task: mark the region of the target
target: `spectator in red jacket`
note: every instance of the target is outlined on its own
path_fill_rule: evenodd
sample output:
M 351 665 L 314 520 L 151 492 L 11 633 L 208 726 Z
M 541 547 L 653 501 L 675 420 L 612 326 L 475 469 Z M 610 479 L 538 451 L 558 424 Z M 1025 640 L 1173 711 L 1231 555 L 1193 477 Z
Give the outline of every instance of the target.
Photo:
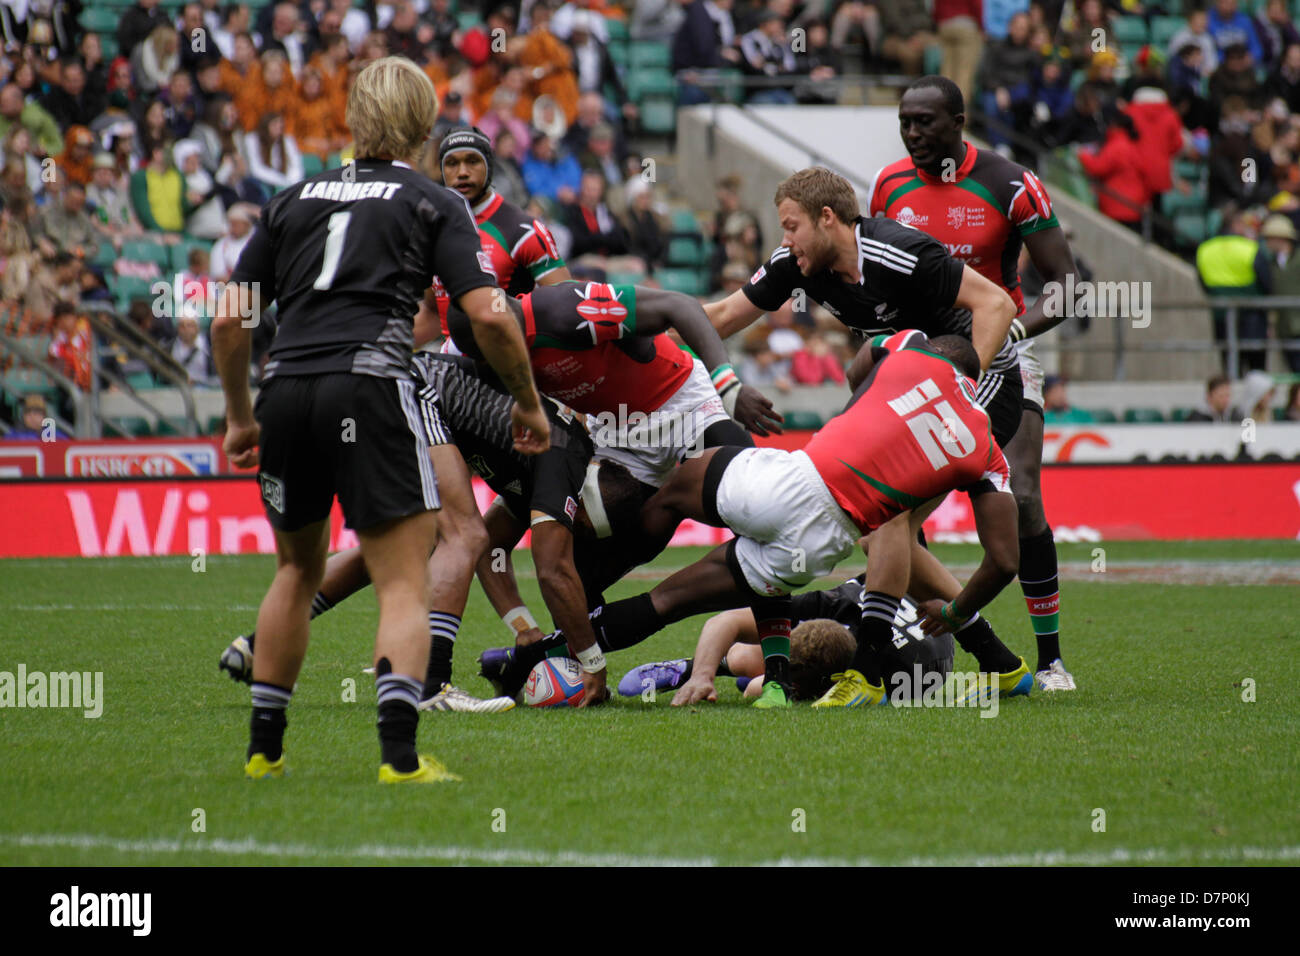
M 1098 206 L 1102 213 L 1136 230 L 1140 230 L 1142 215 L 1150 200 L 1150 192 L 1145 173 L 1145 163 L 1137 143 L 1138 135 L 1133 120 L 1126 114 L 1112 107 L 1107 110 L 1107 129 L 1106 136 L 1100 148 L 1080 148 L 1078 156 L 1085 173 L 1097 180 Z
M 1137 134 L 1137 145 L 1144 163 L 1147 184 L 1154 199 L 1172 187 L 1172 160 L 1183 149 L 1183 128 L 1179 115 L 1169 102 L 1165 91 L 1150 87 L 1140 87 L 1134 93 L 1133 99 L 1124 111 L 1132 121 Z
M 791 361 L 791 375 L 795 382 L 803 385 L 841 384 L 846 380 L 843 367 L 822 334 L 814 331 L 806 339 L 803 347 L 794 354 Z

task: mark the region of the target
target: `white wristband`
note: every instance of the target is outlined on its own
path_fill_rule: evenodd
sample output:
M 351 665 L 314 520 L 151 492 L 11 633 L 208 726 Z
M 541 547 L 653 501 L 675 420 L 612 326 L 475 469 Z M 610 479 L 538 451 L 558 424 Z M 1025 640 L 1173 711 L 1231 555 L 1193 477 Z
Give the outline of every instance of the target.
M 531 629 L 537 629 L 538 624 L 526 606 L 521 605 L 500 616 L 502 620 L 507 626 L 512 637 Z
M 719 394 L 728 415 L 734 419 L 735 415 L 735 410 L 740 392 L 742 383 L 737 379 Z
M 606 659 L 598 643 L 575 653 L 584 673 L 597 673 L 606 668 Z

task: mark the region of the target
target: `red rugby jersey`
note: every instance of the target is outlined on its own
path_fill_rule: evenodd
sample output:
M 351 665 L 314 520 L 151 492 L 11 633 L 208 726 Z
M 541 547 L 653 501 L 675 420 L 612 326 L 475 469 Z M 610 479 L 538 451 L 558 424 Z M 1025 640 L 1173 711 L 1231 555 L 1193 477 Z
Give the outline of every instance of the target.
M 915 167 L 908 156 L 879 170 L 872 182 L 867 215 L 881 214 L 929 234 L 943 244 L 948 254 L 966 263 L 1005 289 L 1015 301 L 1018 316 L 1025 311 L 1018 273 L 1018 259 L 1024 235 L 1060 226 L 1045 188 L 1034 173 L 991 150 L 983 151 L 966 142 L 966 156 L 948 183 Z
M 554 239 L 546 225 L 515 205 L 506 201 L 500 194 L 493 192 L 492 197 L 473 210 L 483 251 L 489 258 L 499 286 L 512 296 L 518 296 L 533 290 L 541 277 L 565 265 Z M 449 334 L 446 317 L 448 300 L 439 279 L 435 276 L 433 285 L 437 299 L 440 323 L 444 337 Z
M 929 338 L 914 329 L 872 339 L 872 345 L 889 353 L 878 361 L 846 410 L 828 422 L 804 448 L 830 492 L 864 535 L 901 513 L 956 488 L 973 495 L 991 491 L 1011 491 L 1008 465 L 992 434 L 987 413 L 976 403 L 974 384 L 946 359 L 928 350 Z
M 694 359 L 663 333 L 650 338 L 634 336 L 636 313 L 635 286 L 594 283 L 563 283 L 539 288 L 521 297 L 525 322 L 524 331 L 538 390 L 586 414 L 617 413 L 621 404 L 629 412 L 649 413 L 661 407 L 689 378 Z

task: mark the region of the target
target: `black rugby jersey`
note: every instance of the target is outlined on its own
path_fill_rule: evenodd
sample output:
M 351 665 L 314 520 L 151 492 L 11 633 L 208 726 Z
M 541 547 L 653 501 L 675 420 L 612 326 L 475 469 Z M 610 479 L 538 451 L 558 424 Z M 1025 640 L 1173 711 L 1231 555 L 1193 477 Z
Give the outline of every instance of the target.
M 260 284 L 263 303 L 278 302 L 279 318 L 266 369 L 267 376 L 347 372 L 393 378 L 409 377 L 414 315 L 435 273 L 453 299 L 477 287 L 496 285 L 490 263 L 480 246 L 478 230 L 465 199 L 402 163 L 365 160 L 351 166 L 322 172 L 279 193 L 264 207 L 260 220 L 231 277 L 232 282 Z
M 505 500 L 512 514 L 526 522 L 531 510 L 542 511 L 571 529 L 586 468 L 595 451 L 581 415 L 546 395 L 541 402 L 551 424 L 550 449 L 538 456 L 525 456 L 514 450 L 511 415 L 513 400 L 498 384 L 493 374 L 467 357 L 419 351 L 414 357 L 414 370 L 422 401 L 433 402 L 468 466 Z
M 858 217 L 854 225 L 861 282 L 849 283 L 828 269 L 811 276 L 803 276 L 789 248 L 779 246 L 743 287 L 744 295 L 756 306 L 768 312 L 778 309 L 800 288 L 811 301 L 820 304 L 850 328 L 866 336 L 890 334 L 906 329 L 919 329 L 931 338 L 949 334 L 971 337 L 971 312 L 954 306 L 962 279 L 964 264 L 947 253 L 942 244 L 921 231 L 889 219 Z M 1005 371 L 1017 367 L 1016 354 L 1008 339 L 992 364 L 992 370 Z

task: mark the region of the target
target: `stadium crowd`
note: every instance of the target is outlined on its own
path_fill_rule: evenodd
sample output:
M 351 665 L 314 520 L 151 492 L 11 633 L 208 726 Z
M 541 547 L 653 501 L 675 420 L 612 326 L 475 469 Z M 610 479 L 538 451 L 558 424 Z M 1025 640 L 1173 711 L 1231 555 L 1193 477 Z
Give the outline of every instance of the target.
M 403 0 L 393 3 L 310 0 L 256 6 L 202 2 L 104 7 L 74 0 L 0 7 L 0 202 L 0 287 L 7 329 L 51 337 L 48 356 L 81 386 L 90 374 L 90 331 L 76 317 L 87 303 L 101 301 L 172 353 L 195 386 L 213 383 L 206 338 L 212 284 L 227 279 L 263 205 L 277 190 L 351 154 L 343 107 L 350 79 L 369 62 L 392 52 L 412 58 L 433 79 L 443 107 L 424 155 L 424 170 L 438 179 L 436 144 L 452 128 L 476 124 L 492 139 L 496 157 L 493 188 L 552 225 L 561 253 L 579 276 L 612 274 L 648 282 L 667 261 L 671 233 L 665 201 L 632 146 L 646 132 L 628 71 L 611 56 L 612 34 L 667 45 L 669 92 L 682 105 L 727 94 L 718 77 L 747 76 L 741 95 L 752 102 L 834 102 L 845 94 L 834 78 L 845 73 L 908 75 L 940 71 L 959 82 L 976 124 L 1001 150 L 1036 163 L 1047 149 L 1063 150 L 1090 176 L 1100 210 L 1137 230 L 1154 209 L 1156 240 L 1187 254 L 1220 229 L 1262 253 L 1264 219 L 1273 212 L 1272 234 L 1292 233 L 1229 277 L 1201 269 L 1206 286 L 1263 291 L 1296 287 L 1300 258 L 1291 257 L 1300 210 L 1300 38 L 1285 1 L 1195 0 L 891 0 L 887 3 L 777 0 L 636 0 L 539 0 L 454 8 L 453 0 Z M 750 332 L 742 345 L 748 380 L 782 389 L 842 380 L 850 343 L 829 317 L 787 313 Z M 709 289 L 731 291 L 758 266 L 771 240 L 739 201 L 740 181 L 731 176 L 718 184 L 716 212 L 702 216 Z M 192 340 L 185 316 L 150 308 L 149 283 L 178 275 L 200 335 Z M 110 347 L 103 359 L 125 375 L 140 370 Z M 1258 317 L 1243 316 L 1243 335 L 1259 331 Z M 1300 372 L 1300 350 L 1286 358 Z

